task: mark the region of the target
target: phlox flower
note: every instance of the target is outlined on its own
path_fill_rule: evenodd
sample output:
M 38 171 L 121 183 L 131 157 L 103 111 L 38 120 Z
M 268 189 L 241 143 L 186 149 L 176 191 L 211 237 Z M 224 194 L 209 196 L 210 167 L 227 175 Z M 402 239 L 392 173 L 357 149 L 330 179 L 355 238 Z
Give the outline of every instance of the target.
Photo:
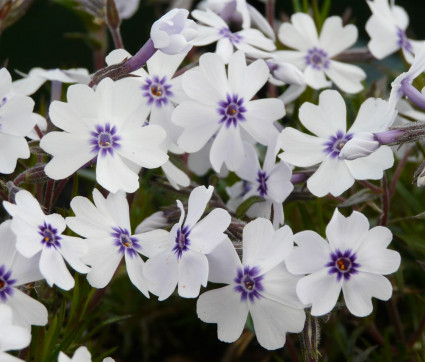
M 144 275 L 150 282 L 151 292 L 159 297 L 159 301 L 170 297 L 178 284 L 178 293 L 181 297 L 192 298 L 198 297 L 201 285 L 206 286 L 208 279 L 208 261 L 206 256 L 220 243 L 226 238 L 224 232 L 230 224 L 231 218 L 228 212 L 223 209 L 213 209 L 204 219 L 200 219 L 213 193 L 212 185 L 207 189 L 203 186 L 199 186 L 192 191 L 189 197 L 188 204 L 187 217 L 181 201 L 177 200 L 177 204 L 181 211 L 180 221 L 172 227 L 168 240 L 167 249 L 151 257 L 145 264 Z
M 297 295 L 304 304 L 311 304 L 311 315 L 318 316 L 329 313 L 335 305 L 342 290 L 347 307 L 352 314 L 361 317 L 369 315 L 373 308 L 371 297 L 386 301 L 391 297 L 392 291 L 391 283 L 383 276 L 395 272 L 400 266 L 400 253 L 386 249 L 392 239 L 392 232 L 387 227 L 377 226 L 369 230 L 369 223 L 367 218 L 361 213 L 354 211 L 349 217 L 345 217 L 336 209 L 333 216 L 326 229 L 327 241 L 313 231 L 305 231 L 295 234 L 295 241 L 297 245 L 286 260 L 286 264 L 290 272 L 297 275 L 309 274 L 298 281 L 296 289 Z
M 371 39 L 368 44 L 369 51 L 379 60 L 401 49 L 407 62 L 412 63 L 414 54 L 416 53 L 417 49 L 421 42 L 415 41 L 407 38 L 406 31 L 409 24 L 409 17 L 405 10 L 401 7 L 394 4 L 394 0 L 368 0 L 367 3 L 372 13 L 366 24 L 365 29 Z
M 338 196 L 353 185 L 355 180 L 371 179 L 376 180 L 382 178 L 384 170 L 392 166 L 394 161 L 393 154 L 389 146 L 381 146 L 368 156 L 351 160 L 340 158 L 340 152 L 344 145 L 358 133 L 363 132 L 373 133 L 387 130 L 396 117 L 396 111 L 384 100 L 372 98 L 367 99 L 361 106 L 354 122 L 347 132 L 346 117 L 346 108 L 343 98 L 336 90 L 326 90 L 319 95 L 319 102 L 317 106 L 307 102 L 300 107 L 299 116 L 302 125 L 316 136 L 303 133 L 291 127 L 285 128 L 280 135 L 278 141 L 284 152 L 279 157 L 293 166 L 309 167 L 320 163 L 319 169 L 307 180 L 307 186 L 311 193 L 319 197 L 324 196 L 329 193 Z
M 202 46 L 217 42 L 216 49 L 216 54 L 220 55 L 223 60 L 226 64 L 229 62 L 230 58 L 234 51 L 234 48 L 244 51 L 245 53 L 255 57 L 266 57 L 271 56 L 264 51 L 272 51 L 276 49 L 274 42 L 263 35 L 259 30 L 253 29 L 244 29 L 233 33 L 229 27 L 223 19 L 208 8 L 207 11 L 196 10 L 192 11 L 192 17 L 206 25 L 198 25 L 199 36 L 192 42 L 196 46 Z
M 51 104 L 49 114 L 53 123 L 65 132 L 50 132 L 43 137 L 39 146 L 53 157 L 45 167 L 46 176 L 56 180 L 66 178 L 90 161 L 97 159 L 96 178 L 98 183 L 110 192 L 121 190 L 132 193 L 138 189 L 139 183 L 137 173 L 141 167 L 153 168 L 161 166 L 169 157 L 161 150 L 160 146 L 166 135 L 162 128 L 155 125 L 143 126 L 144 119 L 139 116 L 145 113 L 140 95 L 138 84 L 130 79 L 114 82 L 109 78 L 105 78 L 99 84 L 95 90 L 85 85 L 80 84 L 69 86 L 67 95 L 68 103 L 56 101 Z
M 14 172 L 18 158 L 22 158 L 26 159 L 30 157 L 30 152 L 28 144 L 25 138 L 30 132 L 36 124 L 36 120 L 33 116 L 34 101 L 30 98 L 26 96 L 13 94 L 12 87 L 12 80 L 10 75 L 6 68 L 1 68 L 0 71 L 0 173 L 7 174 Z
M 50 286 L 56 285 L 65 290 L 70 290 L 74 285 L 74 279 L 65 265 L 64 258 L 72 268 L 81 273 L 87 273 L 90 269 L 81 261 L 81 257 L 87 252 L 87 246 L 85 241 L 79 238 L 63 235 L 66 226 L 64 218 L 58 214 L 45 215 L 42 210 L 37 200 L 27 190 L 20 190 L 15 196 L 16 205 L 6 201 L 3 202 L 4 207 L 12 217 L 11 224 L 11 228 L 16 236 L 16 250 L 28 259 L 37 255 L 39 268 L 42 275 Z
M 171 122 L 171 116 L 175 108 L 176 104 L 187 98 L 181 88 L 181 77 L 174 77 L 175 72 L 187 54 L 168 55 L 158 50 L 147 62 L 147 71 L 141 68 L 131 73 L 138 76 L 133 80 L 139 84 L 139 93 L 141 100 L 145 105 L 143 108 L 144 113 L 139 116 L 144 119 L 149 118 L 149 124 L 161 126 L 166 132 L 166 138 L 161 147 L 164 152 L 169 151 L 173 153 L 180 154 L 184 152 L 177 146 L 177 140 L 183 129 Z M 177 189 L 181 186 L 186 187 L 190 185 L 190 180 L 186 174 L 178 168 L 169 160 L 161 166 L 161 167 L 170 183 Z M 132 57 L 128 52 L 123 49 L 118 49 L 113 51 L 105 58 L 108 65 L 119 63 L 126 58 Z
M 208 257 L 210 264 L 210 271 L 209 282 L 229 284 L 224 287 L 203 293 L 199 298 L 197 304 L 197 315 L 203 322 L 218 324 L 218 338 L 225 342 L 235 342 L 242 333 L 249 312 L 252 317 L 256 336 L 261 346 L 267 349 L 274 349 L 281 348 L 285 343 L 287 332 L 299 332 L 303 329 L 305 320 L 304 306 L 299 300 L 295 291 L 296 284 L 300 278 L 289 273 L 286 268 L 284 261 L 293 248 L 293 234 L 289 227 L 285 226 L 275 231 L 269 220 L 258 218 L 245 226 L 243 232 L 243 259 L 242 264 L 229 238 L 218 246 Z
M 19 325 L 29 328 L 32 325 L 46 325 L 48 320 L 48 313 L 44 305 L 29 296 L 20 289 L 26 284 L 34 282 L 43 279 L 43 277 L 39 270 L 38 261 L 38 257 L 27 258 L 21 255 L 16 249 L 15 235 L 10 228 L 11 221 L 7 220 L 0 225 L 0 306 L 5 305 L 9 306 L 12 310 L 13 314 L 13 323 Z M 3 344 L 0 341 L 0 352 Z M 4 323 L 0 321 L 0 329 Z
M 291 16 L 291 23 L 283 23 L 279 29 L 278 36 L 281 42 L 288 47 L 296 49 L 295 51 L 285 50 L 276 52 L 275 56 L 291 63 L 295 65 L 304 72 L 306 84 L 313 88 L 318 89 L 328 87 L 333 83 L 343 91 L 349 93 L 355 93 L 360 92 L 363 88 L 361 81 L 366 78 L 365 72 L 360 68 L 353 65 L 340 62 L 332 59 L 336 56 L 350 47 L 356 42 L 358 34 L 357 28 L 351 24 L 343 26 L 341 17 L 333 16 L 326 19 L 321 30 L 320 35 L 318 35 L 313 19 L 310 15 L 302 13 L 297 13 Z M 327 76 L 331 81 L 326 80 Z
M 259 143 L 266 145 L 275 139 L 278 132 L 273 123 L 285 114 L 284 106 L 282 102 L 276 99 L 252 99 L 268 79 L 269 70 L 265 62 L 260 59 L 247 66 L 244 53 L 240 50 L 232 55 L 229 63 L 227 75 L 223 60 L 216 54 L 208 53 L 201 56 L 198 67 L 187 72 L 183 75 L 182 84 L 183 89 L 191 99 L 183 102 L 177 106 L 172 116 L 172 121 L 184 128 L 183 132 L 178 140 L 178 145 L 185 151 L 190 153 L 199 151 L 214 136 L 210 153 L 210 161 L 215 171 L 219 172 L 223 164 L 231 171 L 237 169 L 243 160 L 244 152 L 242 140 L 242 133 L 247 133 Z
M 145 296 L 149 298 L 148 286 L 143 274 L 145 264 L 139 254 L 150 257 L 164 249 L 168 238 L 168 232 L 161 230 L 157 230 L 133 235 L 131 231 L 129 208 L 125 193 L 121 191 L 115 194 L 110 193 L 106 199 L 98 190 L 94 188 L 93 195 L 94 204 L 84 197 L 78 196 L 71 201 L 71 207 L 76 217 L 67 217 L 66 222 L 69 228 L 83 237 L 87 238 L 88 252 L 84 257 L 84 261 L 92 267 L 87 275 L 87 279 L 94 288 L 103 288 L 109 283 L 124 256 L 129 277 L 131 281 Z
M 22 361 L 21 359 L 17 358 L 6 353 L 5 352 L 13 350 L 19 350 L 24 348 L 28 346 L 31 340 L 31 335 L 30 330 L 24 327 L 15 325 L 12 321 L 12 310 L 6 305 L 0 303 L 0 361 L 5 362 L 11 362 Z
M 269 146 L 264 161 L 263 166 L 260 166 L 257 153 L 252 145 L 245 143 L 245 149 L 246 149 L 244 161 L 241 166 L 234 172 L 242 179 L 244 190 L 243 195 L 240 199 L 239 204 L 253 196 L 261 196 L 265 201 L 254 203 L 248 210 L 246 215 L 252 218 L 259 217 L 270 219 L 272 208 L 273 210 L 273 225 L 276 230 L 284 221 L 284 216 L 282 203 L 289 195 L 292 191 L 294 187 L 290 180 L 292 175 L 292 171 L 288 165 L 283 161 L 276 163 L 275 160 L 278 149 L 273 145 Z

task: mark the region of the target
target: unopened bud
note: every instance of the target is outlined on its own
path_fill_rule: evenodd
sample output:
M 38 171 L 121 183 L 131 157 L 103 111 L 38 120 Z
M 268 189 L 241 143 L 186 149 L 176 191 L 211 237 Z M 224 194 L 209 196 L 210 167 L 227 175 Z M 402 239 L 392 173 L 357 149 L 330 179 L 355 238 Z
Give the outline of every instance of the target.
M 376 151 L 379 148 L 380 144 L 375 138 L 372 133 L 364 132 L 359 132 L 352 137 L 344 146 L 341 150 L 339 157 L 343 159 L 350 160 L 356 160 L 354 159 L 365 157 Z
M 197 24 L 192 20 L 187 19 L 189 12 L 185 9 L 173 9 L 167 13 L 154 23 L 152 26 L 150 35 L 155 49 L 160 50 L 164 53 L 170 55 L 187 53 L 192 47 L 191 41 L 195 39 L 198 35 Z
M 286 84 L 304 85 L 305 81 L 304 74 L 296 67 L 292 64 L 284 62 L 277 62 L 272 60 L 268 60 L 267 63 L 269 66 L 272 76 L 278 80 L 283 82 Z

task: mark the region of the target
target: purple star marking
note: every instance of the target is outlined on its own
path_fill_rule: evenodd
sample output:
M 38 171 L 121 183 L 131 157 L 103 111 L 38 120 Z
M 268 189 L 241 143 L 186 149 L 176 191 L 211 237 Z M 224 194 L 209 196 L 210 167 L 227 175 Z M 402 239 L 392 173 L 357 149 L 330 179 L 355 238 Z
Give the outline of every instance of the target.
M 413 54 L 413 48 L 411 43 L 408 39 L 405 32 L 400 28 L 397 28 L 397 35 L 398 39 L 397 42 L 398 46 L 408 52 Z
M 267 181 L 269 177 L 266 173 L 259 170 L 258 172 L 256 181 L 258 182 L 258 186 L 257 191 L 258 191 L 260 196 L 263 197 L 267 195 L 268 186 L 267 185 Z
M 117 132 L 115 125 L 111 129 L 111 126 L 108 122 L 104 126 L 100 125 L 95 126 L 96 131 L 92 131 L 91 134 L 92 137 L 89 143 L 93 146 L 91 152 L 95 153 L 104 157 L 108 154 L 113 155 L 115 149 L 120 148 L 119 140 L 122 139 L 116 134 Z
M 44 220 L 44 224 L 38 226 L 39 230 L 38 233 L 42 236 L 41 243 L 48 248 L 52 247 L 56 249 L 61 247 L 61 243 L 58 241 L 62 239 L 61 237 L 58 233 L 57 229 L 52 226 L 51 224 L 47 224 Z
M 176 243 L 172 250 L 177 256 L 179 260 L 182 256 L 183 252 L 187 251 L 190 244 L 190 241 L 188 237 L 190 234 L 190 230 L 188 224 L 181 229 L 180 227 L 177 231 L 177 234 L 175 239 L 175 243 Z
M 353 136 L 352 134 L 345 134 L 341 131 L 337 131 L 337 134 L 334 136 L 330 136 L 329 141 L 325 142 L 324 144 L 325 148 L 324 148 L 323 152 L 330 155 L 331 158 L 335 158 L 340 156 L 339 155 L 341 150 L 344 146 Z
M 315 47 L 311 48 L 313 49 L 308 50 L 307 54 L 305 57 L 305 62 L 307 66 L 310 66 L 317 70 L 328 69 L 330 63 L 328 55 L 325 51 L 319 48 Z
M 143 96 L 147 98 L 148 105 L 155 104 L 159 109 L 164 105 L 168 105 L 168 99 L 174 95 L 171 89 L 173 85 L 167 84 L 167 77 L 165 76 L 161 78 L 154 76 L 153 79 L 147 78 L 144 85 L 140 88 L 144 90 Z
M 261 283 L 263 276 L 258 275 L 260 271 L 257 267 L 253 267 L 245 266 L 243 270 L 240 267 L 237 272 L 237 277 L 233 280 L 237 284 L 233 289 L 241 294 L 241 301 L 246 301 L 248 297 L 252 304 L 256 298 L 259 299 L 262 297 L 261 293 L 264 289 Z
M 240 34 L 234 33 L 231 32 L 229 28 L 223 27 L 219 32 L 219 34 L 223 37 L 228 39 L 233 45 L 236 44 L 240 43 L 243 38 Z
M 358 273 L 357 267 L 358 269 L 361 265 L 355 262 L 357 257 L 356 254 L 349 249 L 342 253 L 338 248 L 336 251 L 330 254 L 331 261 L 324 266 L 331 268 L 329 270 L 329 274 L 337 274 L 337 279 L 338 283 L 343 277 L 347 282 L 350 278 L 350 275 Z
M 6 302 L 8 296 L 12 296 L 14 291 L 15 290 L 11 287 L 16 283 L 16 280 L 12 279 L 11 278 L 12 271 L 10 270 L 6 272 L 6 266 L 1 264 L 0 269 L 0 298 L 2 302 Z
M 140 251 L 142 248 L 137 238 L 131 236 L 128 230 L 120 227 L 112 227 L 113 232 L 110 234 L 114 239 L 114 245 L 118 246 L 119 250 L 121 254 L 127 253 L 132 258 L 137 255 L 137 251 Z
M 244 100 L 242 96 L 240 99 L 238 95 L 233 95 L 227 94 L 226 99 L 218 103 L 220 108 L 216 109 L 221 116 L 221 118 L 219 122 L 220 124 L 224 123 L 227 129 L 233 124 L 234 127 L 237 127 L 237 123 L 246 121 L 244 114 L 247 110 L 244 106 Z

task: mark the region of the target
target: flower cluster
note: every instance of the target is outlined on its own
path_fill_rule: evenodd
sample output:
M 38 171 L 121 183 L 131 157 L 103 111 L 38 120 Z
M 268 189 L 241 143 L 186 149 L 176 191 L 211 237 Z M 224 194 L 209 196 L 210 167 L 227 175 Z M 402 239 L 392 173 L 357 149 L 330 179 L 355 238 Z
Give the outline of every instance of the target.
M 174 8 L 152 24 L 149 38 L 133 57 L 122 45 L 119 24 L 136 11 L 139 1 L 78 1 L 79 5 L 111 31 L 117 49 L 106 55 L 106 66 L 91 74 L 86 68 L 56 69 L 34 68 L 15 82 L 6 67 L 0 69 L 0 174 L 12 176 L 1 184 L 0 196 L 7 216 L 0 225 L 0 360 L 14 360 L 13 351 L 40 344 L 27 350 L 29 360 L 91 361 L 91 353 L 83 345 L 99 331 L 91 329 L 98 304 L 109 298 L 118 278 L 127 274 L 135 293 L 163 301 L 173 296 L 196 299 L 196 316 L 203 322 L 216 324 L 218 340 L 231 343 L 250 330 L 264 349 L 275 350 L 294 343 L 291 334 L 300 333 L 306 359 L 315 361 L 319 355 L 319 317 L 344 313 L 345 308 L 354 316 L 375 318 L 372 298 L 387 302 L 393 293 L 394 274 L 400 269 L 403 232 L 396 222 L 413 219 L 391 215 L 391 199 L 397 191 L 416 202 L 399 180 L 414 146 L 409 147 L 393 173 L 394 151 L 390 146 L 419 141 L 425 134 L 423 121 L 398 128 L 401 116 L 412 119 L 419 111 L 402 111 L 405 97 L 425 111 L 425 92 L 415 88 L 425 70 L 425 45 L 407 37 L 408 17 L 404 9 L 387 0 L 366 0 L 372 13 L 365 27 L 370 39 L 366 49 L 352 48 L 358 40 L 358 27 L 339 16 L 329 16 L 325 5 L 320 12 L 315 1 L 312 14 L 296 12 L 279 25 L 272 0 L 268 2 L 266 17 L 245 0 L 207 0 L 192 11 Z M 394 79 L 391 89 L 372 92 L 367 72 L 356 60 L 382 59 L 399 50 L 412 67 Z M 32 98 L 50 80 L 51 99 L 44 114 Z M 394 302 L 389 309 L 399 335 L 399 319 Z M 418 185 L 424 184 L 425 162 L 415 174 Z M 385 344 L 374 323 L 371 331 L 378 343 Z M 45 332 L 35 335 L 32 326 L 47 326 Z M 412 347 L 421 334 L 421 329 L 412 336 Z M 203 47 L 213 45 L 216 52 L 204 52 Z M 6 11 L 0 6 L 0 23 Z

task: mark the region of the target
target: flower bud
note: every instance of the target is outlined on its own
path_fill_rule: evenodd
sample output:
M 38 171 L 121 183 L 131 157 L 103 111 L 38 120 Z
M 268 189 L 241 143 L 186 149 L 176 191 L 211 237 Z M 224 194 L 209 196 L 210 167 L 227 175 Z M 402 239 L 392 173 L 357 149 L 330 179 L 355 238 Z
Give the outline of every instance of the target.
M 286 84 L 305 85 L 305 80 L 304 75 L 298 68 L 293 65 L 289 63 L 280 61 L 268 60 L 267 63 L 271 72 L 271 75 L 276 79 Z
M 352 137 L 344 146 L 339 154 L 340 158 L 348 160 L 355 160 L 355 159 L 368 156 L 379 148 L 380 144 L 375 138 L 372 133 L 364 132 L 359 132 Z
M 156 49 L 160 50 L 164 53 L 170 55 L 185 53 L 191 49 L 192 45 L 190 42 L 198 36 L 198 32 L 196 27 L 196 23 L 192 20 L 187 19 L 189 12 L 185 9 L 173 9 L 167 13 L 152 25 L 150 36 Z

